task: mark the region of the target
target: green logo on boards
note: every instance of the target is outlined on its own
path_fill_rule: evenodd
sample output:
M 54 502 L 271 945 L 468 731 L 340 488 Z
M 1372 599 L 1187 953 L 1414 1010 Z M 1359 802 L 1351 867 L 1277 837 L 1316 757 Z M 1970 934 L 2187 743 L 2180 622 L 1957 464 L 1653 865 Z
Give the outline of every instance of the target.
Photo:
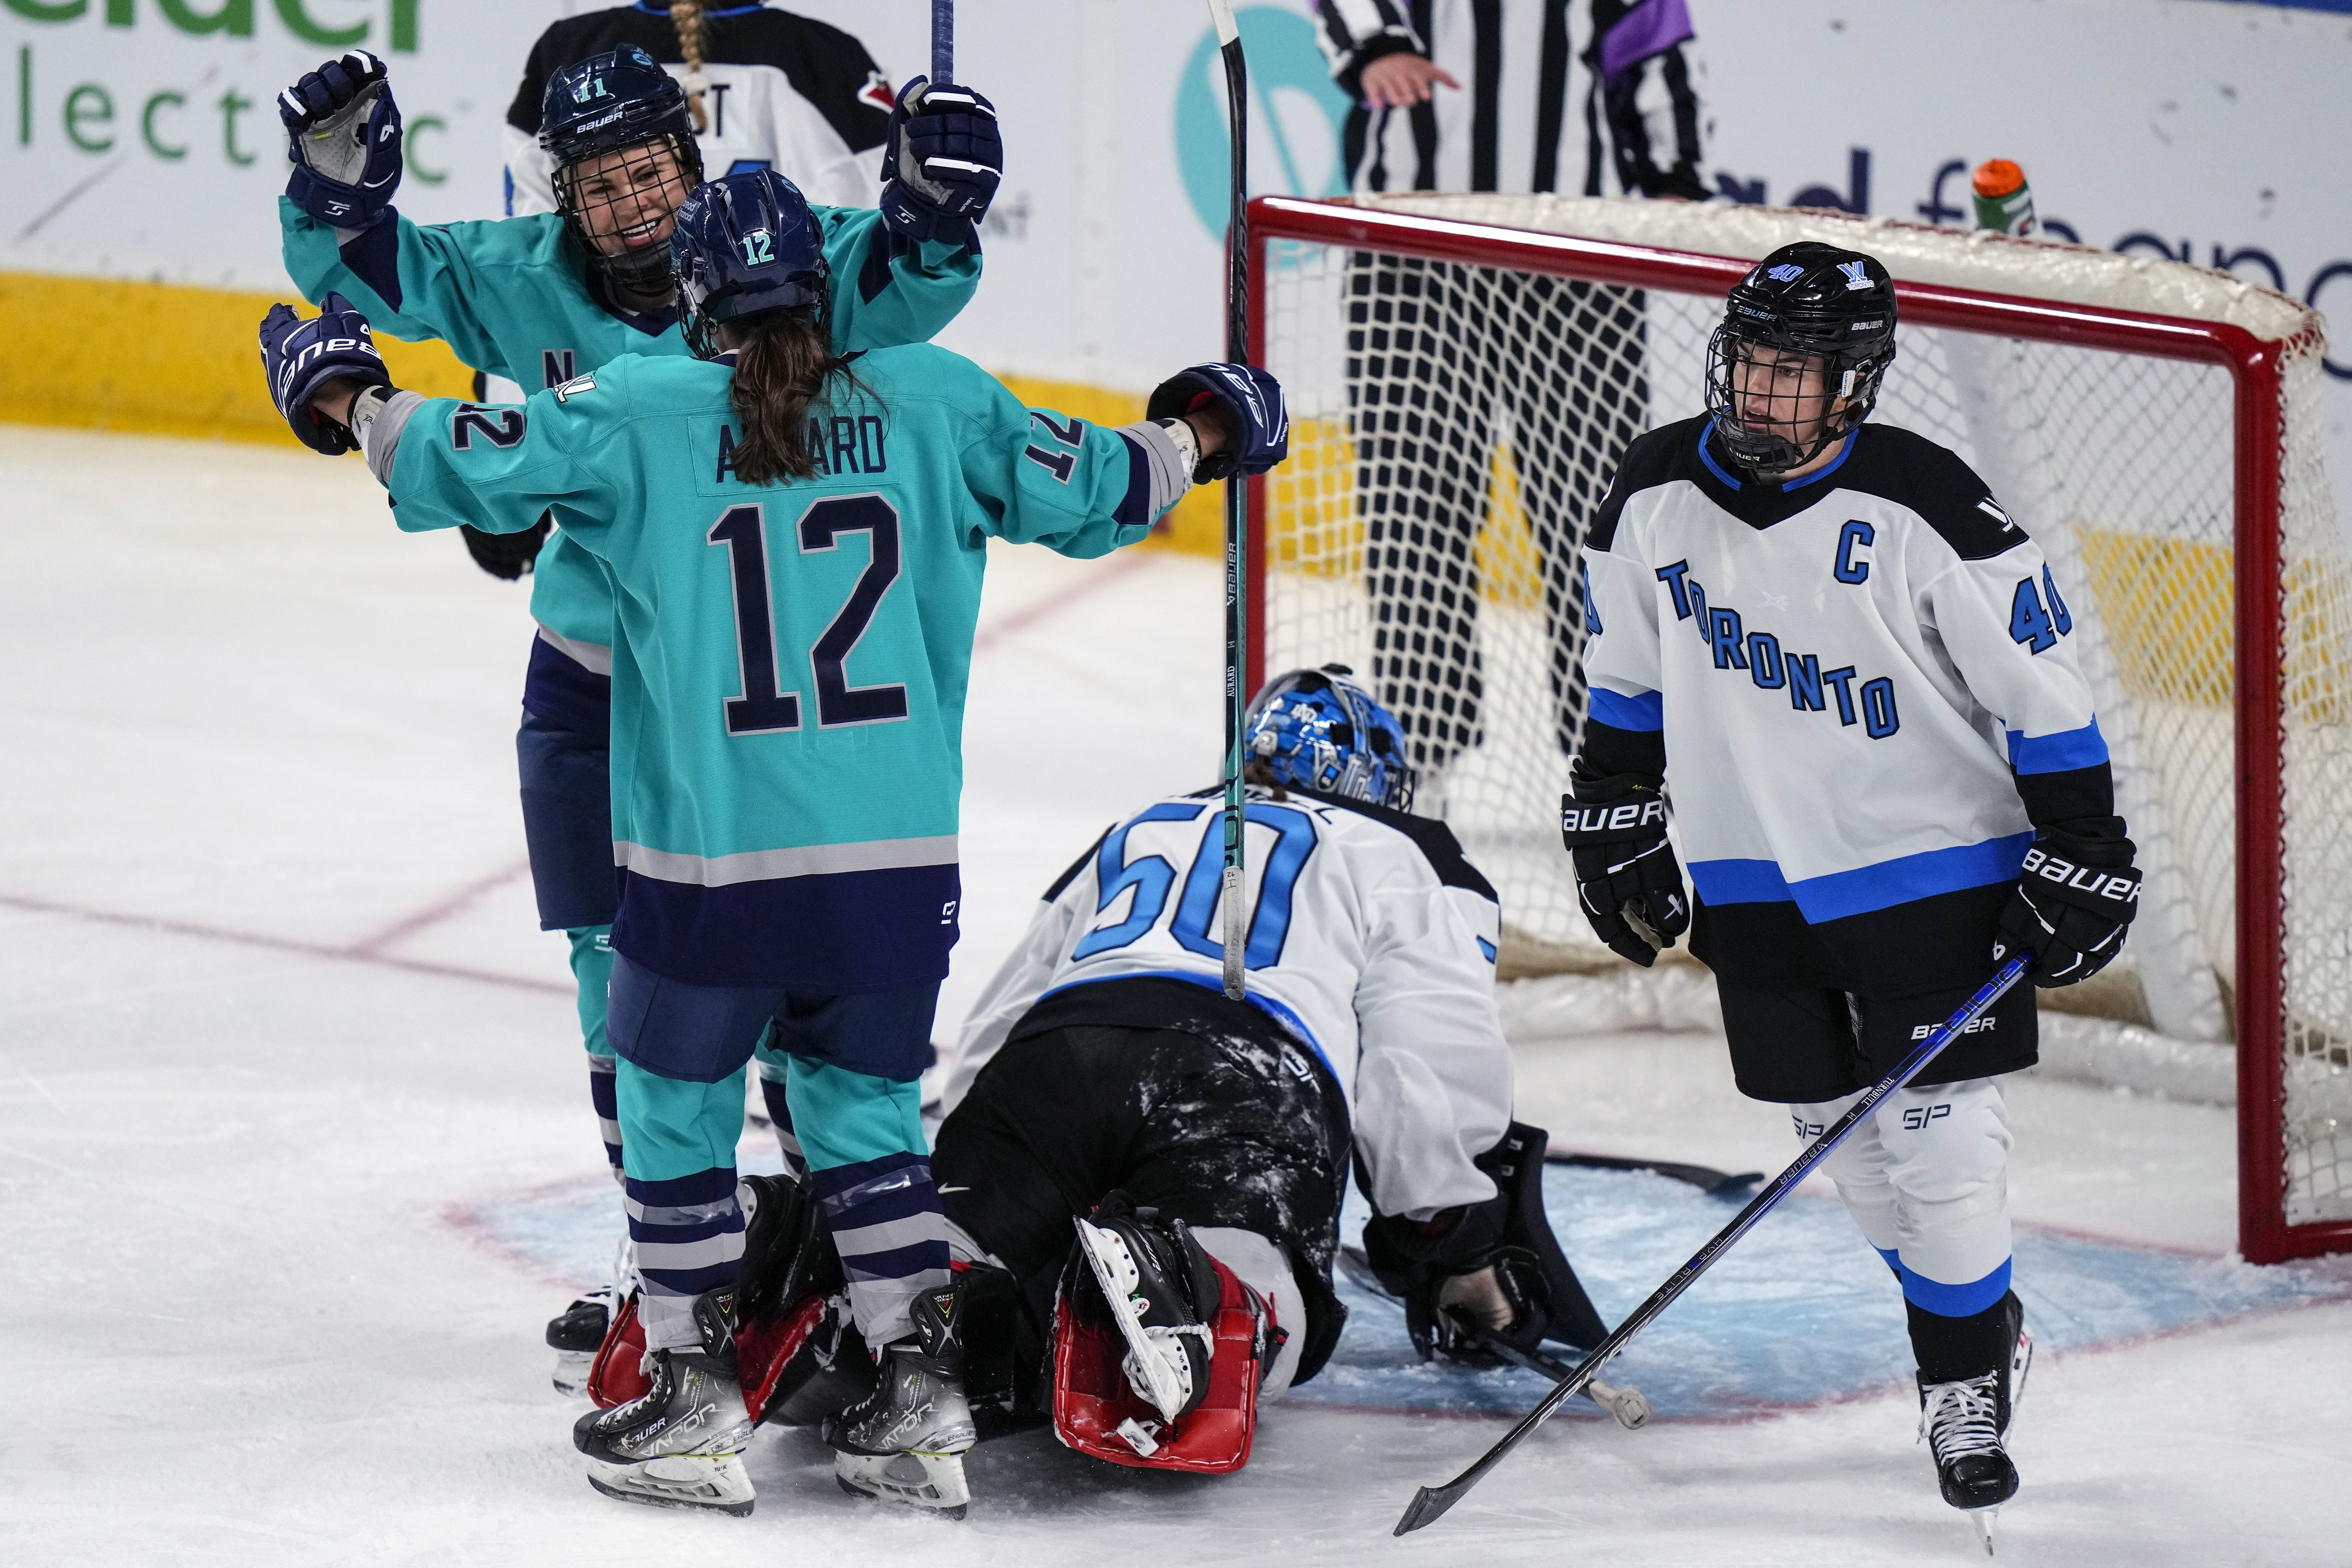
M 33 22 L 60 24 L 96 19 L 110 28 L 133 28 L 140 24 L 142 6 L 175 30 L 194 37 L 218 33 L 245 39 L 255 37 L 261 0 L 0 0 L 7 11 Z M 339 26 L 321 23 L 310 14 L 310 0 L 268 0 L 268 8 L 286 32 L 303 42 L 344 49 L 372 43 L 393 53 L 415 53 L 419 46 L 421 0 L 373 0 L 373 14 Z

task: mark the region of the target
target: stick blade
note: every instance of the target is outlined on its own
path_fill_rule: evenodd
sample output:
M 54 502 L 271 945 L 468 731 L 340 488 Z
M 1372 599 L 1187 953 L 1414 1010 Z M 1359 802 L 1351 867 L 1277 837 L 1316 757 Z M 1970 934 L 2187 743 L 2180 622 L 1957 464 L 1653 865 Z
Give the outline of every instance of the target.
M 1391 1535 L 1400 1537 L 1425 1527 L 1442 1517 L 1462 1495 L 1464 1490 L 1459 1481 L 1439 1488 L 1420 1487 L 1395 1526 Z

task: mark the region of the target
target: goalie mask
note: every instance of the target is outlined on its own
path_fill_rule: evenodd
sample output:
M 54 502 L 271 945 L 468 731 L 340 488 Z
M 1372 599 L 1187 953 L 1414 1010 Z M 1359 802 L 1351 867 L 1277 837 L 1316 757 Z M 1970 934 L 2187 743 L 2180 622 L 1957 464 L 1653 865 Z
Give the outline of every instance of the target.
M 706 361 L 719 354 L 719 328 L 781 311 L 806 311 L 823 321 L 829 298 L 829 274 L 821 232 L 802 193 L 790 181 L 768 169 L 757 169 L 726 176 L 698 188 L 679 209 L 667 251 L 673 271 L 683 334 L 691 351 Z
M 659 294 L 670 283 L 669 237 L 676 210 L 703 178 L 700 156 L 683 91 L 677 81 L 643 49 L 633 47 L 600 54 L 552 74 L 545 89 L 540 142 L 554 161 L 553 182 L 559 213 L 597 271 L 614 285 L 639 296 Z
M 1278 784 L 1371 802 L 1402 811 L 1410 809 L 1414 783 L 1403 730 L 1395 717 L 1361 688 L 1343 678 L 1352 673 L 1347 665 L 1333 664 L 1316 670 L 1296 670 L 1271 679 L 1253 698 L 1244 720 L 1244 755 L 1265 764 Z
M 1890 276 L 1880 263 L 1867 256 L 1814 241 L 1783 246 L 1763 259 L 1729 293 L 1723 319 L 1707 350 L 1707 409 L 1725 449 L 1740 467 L 1766 478 L 1804 465 L 1864 423 L 1874 402 L 1885 371 L 1895 357 L 1896 303 Z

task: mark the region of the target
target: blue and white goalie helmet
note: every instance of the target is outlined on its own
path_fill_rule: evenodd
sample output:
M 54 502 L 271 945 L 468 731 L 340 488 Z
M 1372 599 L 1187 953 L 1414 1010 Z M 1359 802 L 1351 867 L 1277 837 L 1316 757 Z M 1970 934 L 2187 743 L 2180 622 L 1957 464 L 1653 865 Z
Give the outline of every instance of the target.
M 1414 782 L 1404 733 L 1397 719 L 1365 690 L 1343 677 L 1353 674 L 1348 665 L 1335 664 L 1286 673 L 1268 681 L 1253 698 L 1244 719 L 1244 758 L 1265 763 L 1278 784 L 1367 801 L 1399 810 L 1410 810 Z

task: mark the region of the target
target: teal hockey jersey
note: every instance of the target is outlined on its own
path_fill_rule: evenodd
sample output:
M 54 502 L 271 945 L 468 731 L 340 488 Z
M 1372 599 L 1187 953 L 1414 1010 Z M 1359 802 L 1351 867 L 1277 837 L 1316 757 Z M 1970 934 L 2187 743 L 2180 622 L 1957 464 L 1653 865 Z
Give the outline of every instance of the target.
M 445 340 L 466 364 L 534 389 L 558 385 L 624 354 L 688 355 L 673 308 L 632 316 L 599 301 L 584 258 L 555 214 L 420 227 L 397 215 L 356 235 L 326 227 L 282 195 L 279 200 L 284 263 L 291 278 L 314 305 L 331 289 L 346 295 L 377 331 L 407 340 Z M 814 207 L 833 278 L 832 332 L 836 353 L 928 341 L 954 319 L 977 288 L 982 262 L 976 250 L 939 243 L 908 244 L 885 228 L 876 209 Z M 595 667 L 612 639 L 613 593 L 594 559 L 558 531 L 535 562 L 530 612 L 556 646 Z
M 1025 407 L 978 367 L 946 350 L 918 344 L 864 354 L 852 367 L 866 388 L 813 412 L 824 471 L 810 480 L 749 486 L 734 472 L 729 363 L 628 356 L 516 408 L 415 401 L 400 424 L 388 413 L 368 435 L 369 462 L 387 481 L 399 526 L 519 531 L 552 508 L 561 529 L 607 566 L 618 593 L 613 674 L 612 774 L 622 893 L 613 945 L 655 973 L 693 983 L 856 990 L 941 978 L 958 930 L 961 727 L 989 538 L 1034 543 L 1085 558 L 1138 540 L 1186 487 L 1172 443 L 1156 424 L 1113 432 Z

